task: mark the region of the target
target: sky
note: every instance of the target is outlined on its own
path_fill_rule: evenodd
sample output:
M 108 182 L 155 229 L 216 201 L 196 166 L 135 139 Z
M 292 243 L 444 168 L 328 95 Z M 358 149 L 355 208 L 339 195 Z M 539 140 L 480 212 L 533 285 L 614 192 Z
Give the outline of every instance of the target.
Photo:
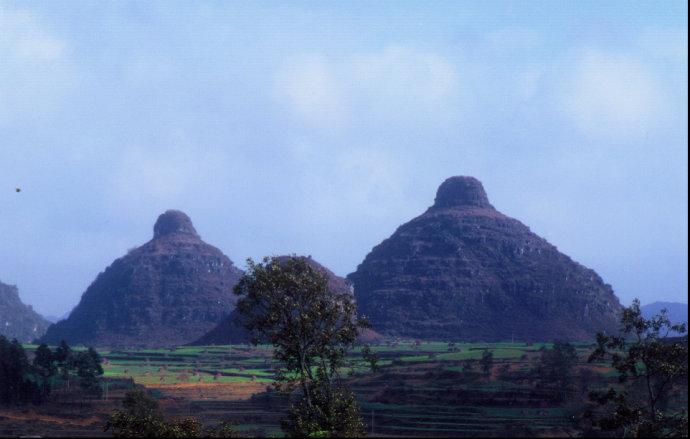
M 644 303 L 660 300 L 688 302 L 687 5 L 685 1 L 429 1 L 305 2 L 287 1 L 41 2 L 0 0 L 0 281 L 18 285 L 21 299 L 45 315 L 62 315 L 77 304 L 83 291 L 113 260 L 149 240 L 156 217 L 170 207 L 187 212 L 204 240 L 218 247 L 242 269 L 247 257 L 292 253 L 309 254 L 341 276 L 352 272 L 373 247 L 430 206 L 439 183 L 451 175 L 472 175 L 481 180 L 495 208 L 518 219 L 575 260 L 597 271 L 627 305 L 636 296 Z

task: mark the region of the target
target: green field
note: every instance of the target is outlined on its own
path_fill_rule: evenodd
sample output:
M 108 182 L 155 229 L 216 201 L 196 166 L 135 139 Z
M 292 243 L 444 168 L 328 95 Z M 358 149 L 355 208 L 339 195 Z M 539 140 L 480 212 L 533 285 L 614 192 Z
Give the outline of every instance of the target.
M 191 382 L 272 382 L 277 365 L 272 361 L 272 351 L 270 346 L 229 345 L 225 346 L 200 346 L 165 349 L 117 350 L 100 350 L 104 360 L 105 376 L 123 378 L 130 377 L 138 384 L 175 384 Z M 520 363 L 537 355 L 540 349 L 550 347 L 550 343 L 537 343 L 529 345 L 522 343 L 457 343 L 453 352 L 449 352 L 448 344 L 443 342 L 425 342 L 415 346 L 412 342 L 402 342 L 392 345 L 384 344 L 372 346 L 372 350 L 379 354 L 381 367 L 390 366 L 394 361 L 422 365 L 432 364 L 440 368 L 453 371 L 463 367 L 454 363 L 480 359 L 484 349 L 492 352 L 496 363 Z M 357 347 L 347 359 L 352 364 L 342 372 L 346 374 L 368 374 L 369 368 L 361 356 L 361 348 Z M 583 358 L 588 352 L 591 344 L 576 344 Z
M 572 430 L 573 413 L 567 408 L 552 402 L 527 382 L 520 382 L 499 376 L 498 370 L 526 371 L 533 367 L 538 359 L 542 348 L 551 348 L 549 343 L 458 343 L 452 346 L 445 342 L 398 342 L 371 346 L 379 354 L 381 370 L 373 374 L 361 355 L 361 347 L 355 348 L 348 358 L 349 364 L 342 372 L 359 399 L 368 429 L 376 434 L 407 436 L 413 435 L 462 436 L 492 435 L 499 436 L 516 429 L 536 435 L 569 434 Z M 273 436 L 280 435 L 279 421 L 287 406 L 285 398 L 273 392 L 264 391 L 274 379 L 277 365 L 273 362 L 271 346 L 232 345 L 183 347 L 172 349 L 156 349 L 100 350 L 104 360 L 104 376 L 110 380 L 130 378 L 136 383 L 156 390 L 161 399 L 172 394 L 166 389 L 182 384 L 188 389 L 198 383 L 206 386 L 210 383 L 264 383 L 253 397 L 240 400 L 206 396 L 188 401 L 190 412 L 205 422 L 213 423 L 223 419 L 236 420 L 238 430 Z M 494 354 L 494 367 L 491 376 L 466 371 L 466 360 L 478 360 L 486 349 Z M 576 344 L 581 368 L 594 368 L 603 379 L 614 379 L 609 368 L 585 363 L 593 344 Z
M 271 350 L 267 347 L 251 347 L 245 346 L 236 346 L 183 347 L 175 349 L 157 349 L 101 351 L 104 361 L 104 373 L 106 377 L 122 378 L 131 377 L 136 384 L 151 385 L 208 382 L 228 383 L 237 382 L 272 382 L 274 373 L 272 369 Z

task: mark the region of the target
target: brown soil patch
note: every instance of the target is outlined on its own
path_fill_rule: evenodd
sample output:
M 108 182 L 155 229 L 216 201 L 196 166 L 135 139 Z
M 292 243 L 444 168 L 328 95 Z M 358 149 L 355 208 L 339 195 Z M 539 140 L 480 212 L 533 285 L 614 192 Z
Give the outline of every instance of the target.
M 52 416 L 38 413 L 33 410 L 18 411 L 0 410 L 0 418 L 4 418 L 13 421 L 29 421 L 34 422 L 38 421 L 57 424 L 66 425 L 88 426 L 102 421 L 98 416 L 91 416 L 80 419 L 67 419 L 63 417 Z
M 267 387 L 267 383 L 250 382 L 242 383 L 186 383 L 172 384 L 146 385 L 147 388 L 160 390 L 166 396 L 177 398 L 182 398 L 190 400 L 217 399 L 235 401 L 249 398 L 253 395 L 265 391 Z

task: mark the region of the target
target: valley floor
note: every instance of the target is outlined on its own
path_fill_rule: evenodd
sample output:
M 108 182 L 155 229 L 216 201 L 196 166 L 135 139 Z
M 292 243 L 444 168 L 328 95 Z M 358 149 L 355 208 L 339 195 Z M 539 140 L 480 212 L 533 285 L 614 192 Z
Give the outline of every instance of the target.
M 350 357 L 352 365 L 343 372 L 360 402 L 370 436 L 576 436 L 575 422 L 586 396 L 585 386 L 577 385 L 576 394 L 566 403 L 554 402 L 553 395 L 526 379 L 524 372 L 534 367 L 545 344 L 537 343 L 450 344 L 443 342 L 400 342 L 371 346 L 380 356 L 380 370 L 371 373 L 358 348 Z M 108 414 L 118 407 L 127 387 L 135 383 L 143 385 L 158 399 L 165 414 L 171 417 L 192 415 L 209 425 L 225 421 L 236 423 L 236 430 L 248 436 L 281 436 L 279 425 L 287 406 L 286 398 L 271 390 L 274 369 L 269 346 L 227 346 L 183 347 L 175 349 L 122 350 L 101 351 L 104 358 L 104 398 L 99 400 L 82 400 L 58 389 L 49 403 L 37 407 L 0 409 L 0 436 L 36 435 L 45 436 L 109 436 L 103 429 Z M 584 380 L 610 381 L 614 372 L 603 364 L 586 364 L 586 358 L 594 345 L 576 344 L 579 360 L 577 376 Z M 486 349 L 494 354 L 494 363 L 488 374 L 483 373 L 476 362 Z

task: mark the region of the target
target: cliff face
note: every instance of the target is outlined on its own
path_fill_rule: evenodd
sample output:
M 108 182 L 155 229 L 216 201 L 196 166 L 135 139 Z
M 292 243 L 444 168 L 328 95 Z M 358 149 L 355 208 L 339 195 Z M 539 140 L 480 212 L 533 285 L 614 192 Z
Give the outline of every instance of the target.
M 522 341 L 559 339 L 572 340 L 593 339 L 597 331 L 617 331 L 621 305 L 611 289 L 594 271 L 576 263 L 520 222 L 497 211 L 490 203 L 481 183 L 472 177 L 451 177 L 439 187 L 434 204 L 424 213 L 398 228 L 393 235 L 374 248 L 348 279 L 353 282 L 359 312 L 369 317 L 375 329 L 383 335 L 435 339 L 482 341 L 518 340 Z
M 116 260 L 100 274 L 84 293 L 80 302 L 67 319 L 52 325 L 42 340 L 54 344 L 64 339 L 71 344 L 81 343 L 90 345 L 151 347 L 181 345 L 195 340 L 214 327 L 233 310 L 236 299 L 231 290 L 243 274 L 220 250 L 202 241 L 196 232 L 188 216 L 178 211 L 167 211 L 159 217 L 154 227 L 154 236 L 152 240 Z
M 40 315 L 34 311 L 32 307 L 21 302 L 19 296 L 17 287 L 13 285 L 8 285 L 0 282 L 0 334 L 11 340 L 16 338 L 19 342 L 28 343 L 40 337 L 44 334 L 50 323 Z

